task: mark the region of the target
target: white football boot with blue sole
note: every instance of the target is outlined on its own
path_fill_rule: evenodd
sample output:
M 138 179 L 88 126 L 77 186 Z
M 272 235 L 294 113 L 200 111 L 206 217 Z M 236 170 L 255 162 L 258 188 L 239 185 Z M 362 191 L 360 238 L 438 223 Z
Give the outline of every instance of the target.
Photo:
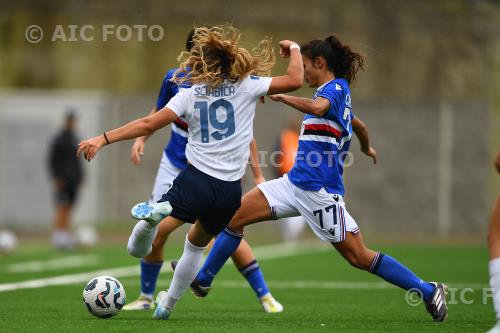
M 131 209 L 131 214 L 134 219 L 147 221 L 151 225 L 155 226 L 163 219 L 171 214 L 172 210 L 171 204 L 167 201 L 166 202 L 154 203 L 149 203 L 145 202 L 137 204 Z
M 167 297 L 167 292 L 165 291 L 160 291 L 157 296 L 155 301 L 156 305 L 156 308 L 153 315 L 153 319 L 162 320 L 164 320 L 168 319 L 172 311 L 172 310 L 162 305 L 162 300 Z

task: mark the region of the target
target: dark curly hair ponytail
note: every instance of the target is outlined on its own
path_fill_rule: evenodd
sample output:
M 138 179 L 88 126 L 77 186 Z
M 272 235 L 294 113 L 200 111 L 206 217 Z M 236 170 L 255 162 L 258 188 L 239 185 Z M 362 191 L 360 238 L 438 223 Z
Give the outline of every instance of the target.
M 349 84 L 354 84 L 357 72 L 360 70 L 364 70 L 364 59 L 362 55 L 356 52 L 352 51 L 348 45 L 342 44 L 340 40 L 334 35 L 331 35 L 323 40 L 319 39 L 312 40 L 301 47 L 301 52 L 312 60 L 314 60 L 319 57 L 323 57 L 326 61 L 329 70 L 333 72 L 336 78 L 343 78 L 347 80 Z

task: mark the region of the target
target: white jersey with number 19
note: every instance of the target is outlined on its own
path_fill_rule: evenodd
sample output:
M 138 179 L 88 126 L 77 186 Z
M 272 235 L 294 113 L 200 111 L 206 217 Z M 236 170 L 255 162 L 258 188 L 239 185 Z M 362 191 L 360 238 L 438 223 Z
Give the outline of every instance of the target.
M 213 88 L 200 84 L 194 85 L 188 89 L 183 89 L 169 101 L 166 107 L 170 109 L 180 117 L 184 115 L 189 125 L 189 135 L 186 150 L 186 157 L 191 164 L 201 171 L 213 177 L 226 181 L 235 181 L 241 179 L 245 172 L 249 156 L 249 145 L 253 138 L 253 121 L 258 98 L 267 94 L 272 79 L 268 77 L 249 76 L 235 83 L 226 82 L 222 85 Z

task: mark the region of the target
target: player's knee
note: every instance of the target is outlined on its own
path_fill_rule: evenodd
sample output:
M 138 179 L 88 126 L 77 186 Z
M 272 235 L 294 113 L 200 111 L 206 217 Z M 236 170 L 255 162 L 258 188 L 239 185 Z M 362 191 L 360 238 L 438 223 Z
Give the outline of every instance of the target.
M 161 235 L 160 238 L 157 234 L 157 236 L 154 240 L 152 244 L 152 247 L 153 251 L 158 250 L 162 250 L 168 238 L 168 236 L 162 237 Z
M 236 213 L 236 214 L 233 218 L 229 224 L 227 228 L 232 231 L 236 233 L 243 233 L 243 230 L 245 225 L 244 220 L 240 219 L 238 213 Z
M 371 262 L 370 261 L 364 253 L 360 253 L 352 252 L 345 256 L 345 257 L 347 261 L 348 261 L 350 265 L 356 268 L 364 270 L 368 270 L 370 266 Z
M 243 234 L 244 232 L 244 228 L 242 226 L 238 225 L 231 225 L 231 224 L 226 228 L 233 232 L 239 234 Z
M 359 269 L 363 269 L 362 263 L 359 259 L 358 257 L 354 256 L 350 257 L 348 257 L 347 260 L 351 266 L 352 266 Z

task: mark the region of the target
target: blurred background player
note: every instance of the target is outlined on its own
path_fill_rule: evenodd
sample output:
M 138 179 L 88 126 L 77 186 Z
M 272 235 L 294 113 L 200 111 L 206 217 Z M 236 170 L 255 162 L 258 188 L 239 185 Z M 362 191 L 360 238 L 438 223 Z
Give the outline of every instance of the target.
M 137 247 L 128 247 L 131 254 L 137 257 L 143 257 L 140 264 L 141 270 L 141 293 L 138 299 L 124 306 L 123 310 L 146 310 L 154 307 L 153 297 L 157 282 L 164 258 L 163 248 L 170 233 L 177 229 L 181 224 L 164 221 L 159 226 L 149 254 L 145 255 L 142 251 L 137 252 Z M 176 119 L 171 125 L 172 129 L 171 136 L 163 152 L 149 203 L 156 203 L 171 186 L 174 180 L 187 165 L 187 160 L 185 154 L 186 147 L 188 140 L 188 125 L 184 117 Z M 265 312 L 274 313 L 283 311 L 283 306 L 273 298 L 266 284 L 260 267 L 246 241 L 235 253 L 233 257 L 235 265 L 251 286 L 260 302 Z M 152 114 L 163 108 L 180 89 L 190 87 L 189 83 L 185 82 L 179 86 L 171 80 L 177 68 L 169 70 L 164 77 L 155 108 L 149 113 Z M 254 139 L 251 144 L 251 167 L 256 185 L 264 181 L 258 159 L 257 147 Z M 134 164 L 139 165 L 141 161 L 141 157 L 144 153 L 145 143 L 149 136 L 144 136 L 136 139 L 131 149 L 131 158 Z M 186 39 L 186 50 L 190 51 L 193 44 L 194 28 Z
M 76 156 L 79 140 L 75 133 L 76 121 L 76 115 L 73 109 L 68 109 L 64 119 L 64 125 L 62 130 L 56 135 L 51 144 L 49 150 L 48 162 L 51 179 L 53 184 L 55 204 L 55 215 L 54 228 L 52 236 L 52 243 L 55 248 L 62 250 L 69 250 L 75 247 L 75 240 L 70 231 L 70 226 L 71 214 L 79 192 L 84 176 L 81 160 Z
M 496 201 L 491 216 L 488 235 L 488 243 L 490 255 L 489 269 L 490 277 L 490 284 L 493 294 L 493 300 L 496 316 L 497 324 L 487 333 L 500 333 L 500 194 L 497 194 Z M 495 164 L 496 170 L 500 175 L 500 151 L 496 157 Z
M 295 162 L 299 141 L 299 137 L 301 126 L 301 122 L 295 118 L 290 118 L 286 126 L 279 135 L 277 149 L 279 153 L 276 166 L 275 167 L 277 178 L 279 178 L 288 173 L 292 168 Z M 284 242 L 296 242 L 305 228 L 306 224 L 302 216 L 294 216 L 282 218 L 279 222 L 282 222 L 283 238 Z

